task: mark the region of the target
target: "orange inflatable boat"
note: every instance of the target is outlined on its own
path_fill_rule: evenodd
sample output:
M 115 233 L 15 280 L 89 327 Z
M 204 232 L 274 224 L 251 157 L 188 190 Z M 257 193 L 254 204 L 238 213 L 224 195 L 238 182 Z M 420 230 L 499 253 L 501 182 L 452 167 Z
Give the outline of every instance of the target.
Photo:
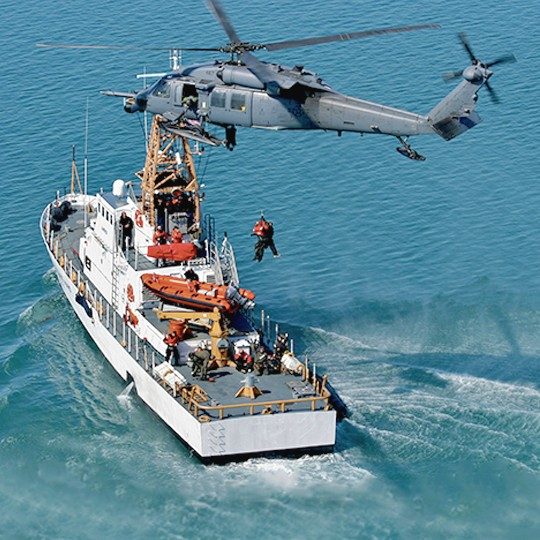
M 148 246 L 147 256 L 159 259 L 163 259 L 177 261 L 183 261 L 192 259 L 197 256 L 197 247 L 192 243 L 174 243 L 170 244 Z
M 216 308 L 230 315 L 242 308 L 250 309 L 254 307 L 255 294 L 251 291 L 229 285 L 218 285 L 164 275 L 149 273 L 140 276 L 144 286 L 160 298 L 168 302 L 198 310 L 212 310 Z

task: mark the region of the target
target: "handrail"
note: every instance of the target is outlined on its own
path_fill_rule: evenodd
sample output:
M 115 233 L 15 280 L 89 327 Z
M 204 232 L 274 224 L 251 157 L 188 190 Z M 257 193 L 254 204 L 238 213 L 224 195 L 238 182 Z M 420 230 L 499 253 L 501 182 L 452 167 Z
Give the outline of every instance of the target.
M 247 402 L 223 405 L 203 405 L 196 403 L 194 405 L 194 416 L 198 417 L 200 411 L 206 412 L 213 411 L 219 411 L 219 420 L 224 418 L 223 412 L 226 410 L 242 408 L 250 408 L 250 415 L 255 414 L 255 407 L 259 407 L 263 409 L 275 406 L 279 407 L 279 412 L 284 413 L 287 405 L 302 403 L 311 403 L 311 410 L 315 411 L 317 402 L 322 400 L 328 406 L 331 395 L 329 391 L 324 388 L 324 395 L 301 398 L 295 398 L 256 402 Z
M 209 260 L 212 265 L 215 274 L 215 278 L 216 284 L 220 285 L 224 285 L 223 272 L 221 267 L 221 263 L 218 250 L 215 242 L 211 241 L 212 242 L 208 242 L 208 254 Z

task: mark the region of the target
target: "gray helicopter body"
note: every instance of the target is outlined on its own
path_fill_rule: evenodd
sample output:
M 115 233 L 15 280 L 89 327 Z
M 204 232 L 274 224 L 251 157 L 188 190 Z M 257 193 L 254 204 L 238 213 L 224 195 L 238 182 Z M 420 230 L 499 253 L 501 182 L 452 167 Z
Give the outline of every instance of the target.
M 396 149 L 407 158 L 425 160 L 403 139 L 412 135 L 437 134 L 448 141 L 478 124 L 481 120 L 474 110 L 480 88 L 485 86 L 494 100 L 496 96 L 488 81 L 493 73 L 488 69 L 494 65 L 516 61 L 513 55 L 502 57 L 490 63 L 482 63 L 475 56 L 465 35 L 460 33 L 460 39 L 472 62 L 466 69 L 449 73 L 447 80 L 462 77 L 461 83 L 425 115 L 415 113 L 352 97 L 336 92 L 317 75 L 301 66 L 290 68 L 260 60 L 252 53 L 259 50 L 272 51 L 411 31 L 440 28 L 432 23 L 378 29 L 262 44 L 241 41 L 219 0 L 206 0 L 207 5 L 231 41 L 222 47 L 170 49 L 171 53 L 181 50 L 230 53 L 230 60 L 189 66 L 175 65 L 173 71 L 162 77 L 150 87 L 137 93 L 108 91 L 102 93 L 126 99 L 124 107 L 127 113 L 148 112 L 164 116 L 170 123 L 170 129 L 197 140 L 214 145 L 225 143 L 230 150 L 236 145 L 236 127 L 258 128 L 274 130 L 314 130 L 383 134 L 397 137 L 403 145 Z M 136 49 L 131 46 L 75 45 L 38 44 L 42 47 Z M 226 140 L 222 141 L 205 130 L 208 123 L 226 128 Z
M 306 70 L 300 66 L 289 68 L 272 64 L 264 64 L 290 83 L 287 88 L 277 87 L 271 92 L 246 66 L 217 61 L 211 64 L 202 64 L 184 67 L 163 77 L 147 90 L 137 95 L 123 94 L 133 99 L 125 106 L 128 112 L 146 111 L 164 116 L 172 122 L 187 120 L 206 122 L 223 127 L 234 126 L 278 130 L 320 129 L 329 131 L 369 133 L 402 136 L 426 134 L 437 134 L 446 139 L 451 139 L 477 124 L 481 120 L 474 111 L 478 90 L 492 73 L 479 67 L 450 94 L 426 115 L 419 114 L 344 95 L 335 91 L 314 73 Z
M 278 88 L 275 93 L 269 93 L 261 82 L 247 67 L 224 62 L 182 67 L 179 71 L 168 74 L 155 83 L 145 95 L 146 103 L 141 108 L 155 114 L 160 114 L 173 122 L 186 118 L 192 120 L 203 120 L 219 126 L 233 126 L 280 130 L 316 129 L 370 133 L 379 133 L 403 136 L 434 132 L 427 117 L 340 94 L 327 85 L 317 75 L 298 66 L 291 68 L 278 67 L 279 71 L 294 82 L 288 89 Z M 126 110 L 135 112 L 140 108 L 127 105 Z M 265 64 L 270 67 L 278 66 Z

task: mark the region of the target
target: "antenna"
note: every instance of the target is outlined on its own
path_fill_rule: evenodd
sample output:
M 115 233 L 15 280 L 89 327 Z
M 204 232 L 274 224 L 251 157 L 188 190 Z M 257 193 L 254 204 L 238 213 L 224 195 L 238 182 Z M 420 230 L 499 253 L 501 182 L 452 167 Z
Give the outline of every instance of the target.
M 146 152 L 148 152 L 148 116 L 146 108 L 146 106 L 143 113 L 144 128 L 143 126 L 144 131 L 145 145 Z M 147 71 L 146 66 L 144 66 L 143 73 L 143 86 L 145 90 L 147 87 Z
M 172 48 L 174 49 L 170 49 L 170 66 L 172 71 L 179 71 L 182 60 L 181 51 L 180 49 Z
M 83 197 L 84 205 L 84 227 L 87 227 L 88 217 L 87 206 L 88 178 L 88 134 L 89 112 L 89 98 L 87 97 L 86 103 L 85 126 L 84 158 L 84 199 Z

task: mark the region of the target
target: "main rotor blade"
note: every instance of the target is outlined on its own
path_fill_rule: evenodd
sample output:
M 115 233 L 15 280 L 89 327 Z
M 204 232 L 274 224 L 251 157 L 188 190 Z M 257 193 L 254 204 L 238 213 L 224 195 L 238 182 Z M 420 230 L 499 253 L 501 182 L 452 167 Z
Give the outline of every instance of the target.
M 491 98 L 493 102 L 497 104 L 500 103 L 500 100 L 498 96 L 488 81 L 484 85 L 489 93 Z
M 221 25 L 225 31 L 231 43 L 238 43 L 241 41 L 232 24 L 226 13 L 218 0 L 206 0 L 207 5 L 209 9 L 217 20 Z
M 397 27 L 382 28 L 356 32 L 339 34 L 294 40 L 289 40 L 265 44 L 261 46 L 270 51 L 321 44 L 339 41 L 345 41 L 370 37 L 372 36 L 404 32 L 427 29 L 438 29 L 441 25 L 430 23 L 425 24 L 413 25 Z
M 471 61 L 475 61 L 477 59 L 476 58 L 469 41 L 466 33 L 465 32 L 461 32 L 457 35 L 469 56 Z
M 248 52 L 243 52 L 241 55 L 241 59 L 249 70 L 264 84 L 267 85 L 271 83 L 275 83 L 275 75 L 264 63 L 259 60 L 252 54 Z
M 517 61 L 515 55 L 511 54 L 499 58 L 493 61 L 486 64 L 486 67 L 490 68 L 491 67 L 497 65 L 508 63 L 513 63 Z
M 167 51 L 175 49 L 175 50 L 190 51 L 212 51 L 219 52 L 221 48 L 198 48 L 176 47 L 137 46 L 109 45 L 87 44 L 73 44 L 51 43 L 37 43 L 35 47 L 42 48 L 71 49 L 82 49 L 115 50 L 154 50 Z

